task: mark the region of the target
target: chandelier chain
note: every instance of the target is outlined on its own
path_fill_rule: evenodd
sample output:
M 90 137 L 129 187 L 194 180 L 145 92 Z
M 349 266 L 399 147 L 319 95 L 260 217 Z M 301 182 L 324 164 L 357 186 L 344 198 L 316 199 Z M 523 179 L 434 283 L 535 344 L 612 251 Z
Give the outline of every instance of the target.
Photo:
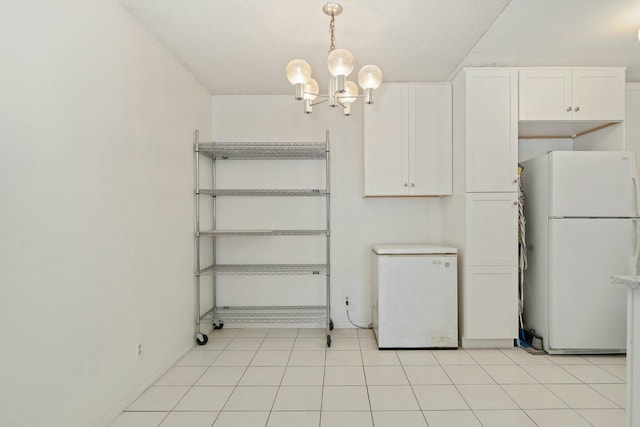
M 329 52 L 333 51 L 335 48 L 335 33 L 334 35 L 335 29 L 335 15 L 331 13 L 331 18 L 329 26 L 330 32 L 330 47 Z

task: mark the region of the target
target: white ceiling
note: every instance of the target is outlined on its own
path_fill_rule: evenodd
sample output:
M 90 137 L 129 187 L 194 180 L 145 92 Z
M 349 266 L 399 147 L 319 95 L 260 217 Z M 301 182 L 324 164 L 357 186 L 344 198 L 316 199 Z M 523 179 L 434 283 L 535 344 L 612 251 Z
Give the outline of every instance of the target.
M 290 59 L 301 58 L 309 62 L 322 90 L 326 90 L 327 71 L 326 61 L 329 45 L 329 18 L 321 10 L 327 0 L 119 0 L 133 15 L 214 94 L 286 94 L 294 92 L 283 73 Z M 356 60 L 356 73 L 361 66 L 372 63 L 381 67 L 386 81 L 441 81 L 446 79 L 505 7 L 510 0 L 338 0 L 345 10 L 336 19 L 336 47 L 350 49 Z
M 638 40 L 638 31 L 640 27 L 640 0 L 513 0 L 462 62 L 463 66 L 475 65 L 520 66 L 627 66 L 626 81 L 640 81 L 640 44 Z
M 474 65 L 523 66 L 627 66 L 627 81 L 640 80 L 640 44 L 636 36 L 640 23 L 640 0 L 339 0 L 345 11 L 336 18 L 336 47 L 348 48 L 355 56 L 358 68 L 371 62 L 382 68 L 385 81 L 444 81 L 450 79 L 460 66 Z M 329 45 L 328 18 L 321 10 L 326 0 L 119 0 L 152 34 L 214 94 L 286 94 L 293 92 L 283 73 L 290 59 L 303 58 L 309 62 L 322 89 L 326 90 L 326 56 Z

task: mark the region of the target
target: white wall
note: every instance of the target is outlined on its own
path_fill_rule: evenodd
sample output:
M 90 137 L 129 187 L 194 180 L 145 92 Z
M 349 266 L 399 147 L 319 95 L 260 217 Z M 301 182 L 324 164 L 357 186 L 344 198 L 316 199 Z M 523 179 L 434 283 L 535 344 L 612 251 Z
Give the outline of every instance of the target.
M 550 151 L 572 151 L 574 142 L 571 138 L 565 138 L 563 139 L 520 139 L 518 142 L 518 163 L 544 154 Z
M 1 60 L 0 97 L 0 263 L 0 426 L 89 426 L 116 414 L 132 393 L 193 343 L 193 161 L 192 130 L 198 126 L 207 135 L 210 131 L 210 94 L 114 0 L 4 1 L 0 20 Z M 138 341 L 144 344 L 144 357 L 137 362 L 135 348 Z
M 521 162 L 544 154 L 550 151 L 615 151 L 624 150 L 625 132 L 628 121 L 624 123 L 617 123 L 611 126 L 574 138 L 550 138 L 528 139 L 520 139 L 518 146 L 518 161 Z M 535 130 L 537 125 L 540 130 L 556 125 L 557 128 L 565 127 L 565 131 L 555 132 L 552 131 L 548 134 L 565 134 L 569 135 L 576 131 L 571 129 L 571 123 L 553 123 L 545 122 L 537 123 L 529 122 L 526 125 L 528 131 Z M 581 123 L 580 132 L 595 128 L 602 123 Z M 535 135 L 544 134 L 544 131 L 538 131 Z M 627 118 L 631 117 L 629 109 L 627 112 Z M 627 104 L 629 107 L 629 100 Z
M 574 150 L 579 151 L 619 151 L 624 150 L 625 132 L 625 123 L 616 123 L 618 124 L 577 137 L 574 141 Z M 594 123 L 594 127 L 599 124 L 600 123 Z
M 379 243 L 441 242 L 439 198 L 363 198 L 363 136 L 361 103 L 356 107 L 352 117 L 344 117 L 339 109 L 331 109 L 325 104 L 316 106 L 312 115 L 303 115 L 301 103 L 288 96 L 214 96 L 212 134 L 215 141 L 323 141 L 327 128 L 331 135 L 331 208 L 332 238 L 331 245 L 332 317 L 337 327 L 348 327 L 342 296 L 349 295 L 355 308 L 351 315 L 352 320 L 364 325 L 371 321 L 371 244 Z M 230 228 L 283 226 L 321 228 L 324 223 L 323 207 L 321 198 L 305 201 L 280 198 L 276 202 L 263 200 L 245 201 L 220 201 L 219 225 Z M 324 172 L 322 162 L 304 161 L 301 167 L 297 161 L 281 161 L 276 165 L 218 161 L 220 168 L 218 178 L 220 185 L 263 188 L 270 185 L 312 187 L 316 185 L 323 189 Z M 236 263 L 245 258 L 255 262 L 262 259 L 268 262 L 306 262 L 322 261 L 323 249 L 321 238 L 309 238 L 310 248 L 305 250 L 301 241 L 286 242 L 284 237 L 241 237 L 219 249 L 219 256 Z M 243 288 L 243 295 L 223 288 L 222 296 L 233 303 L 265 301 L 271 304 L 281 301 L 288 303 L 296 301 L 323 303 L 323 278 L 299 276 L 281 279 L 279 285 L 272 282 L 261 288 L 255 283 L 258 279 L 244 276 L 233 282 L 233 286 Z M 231 168 L 247 168 L 230 178 Z M 228 218 L 235 212 L 239 217 Z
M 625 112 L 626 116 L 625 123 L 625 150 L 634 151 L 638 152 L 640 149 L 640 83 L 626 83 L 626 107 Z

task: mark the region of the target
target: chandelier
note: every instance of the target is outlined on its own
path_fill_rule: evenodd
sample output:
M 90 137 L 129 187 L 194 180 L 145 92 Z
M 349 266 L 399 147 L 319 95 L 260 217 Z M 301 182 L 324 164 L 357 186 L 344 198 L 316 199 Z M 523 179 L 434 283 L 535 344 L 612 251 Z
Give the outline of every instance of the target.
M 286 68 L 286 77 L 295 88 L 295 100 L 304 100 L 304 113 L 311 114 L 313 106 L 328 101 L 330 107 L 342 106 L 345 117 L 351 115 L 351 104 L 359 98 L 365 98 L 365 104 L 374 104 L 374 90 L 378 88 L 382 81 L 382 71 L 375 65 L 366 65 L 361 68 L 358 74 L 358 83 L 364 91 L 364 95 L 358 95 L 358 86 L 352 81 L 345 80 L 353 72 L 355 61 L 352 54 L 348 49 L 335 49 L 335 17 L 342 13 L 343 7 L 336 3 L 328 3 L 323 6 L 323 12 L 331 18 L 329 26 L 330 34 L 330 45 L 327 60 L 328 69 L 331 75 L 327 94 L 319 94 L 319 86 L 315 79 L 311 78 L 311 68 L 305 60 L 295 59 L 289 62 Z M 319 97 L 324 99 L 315 101 Z

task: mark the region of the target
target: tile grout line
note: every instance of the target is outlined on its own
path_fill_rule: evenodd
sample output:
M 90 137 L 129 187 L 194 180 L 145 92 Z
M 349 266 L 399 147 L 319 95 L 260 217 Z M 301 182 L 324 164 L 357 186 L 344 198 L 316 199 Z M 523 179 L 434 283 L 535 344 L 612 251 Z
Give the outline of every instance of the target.
M 576 409 L 609 409 L 607 408 L 575 408 L 550 389 L 548 386 L 551 385 L 584 385 L 586 386 L 595 392 L 600 396 L 609 401 L 617 407 L 618 405 L 596 390 L 592 388 L 589 384 L 585 382 L 581 379 L 574 375 L 569 371 L 565 369 L 563 365 L 559 365 L 554 363 L 554 366 L 558 366 L 561 370 L 565 372 L 572 377 L 576 379 L 579 383 L 541 383 L 544 388 L 550 392 L 571 409 L 584 419 L 577 411 Z M 588 420 L 584 420 L 591 424 Z M 589 365 L 585 364 L 585 366 L 591 366 Z M 553 359 L 548 359 L 551 360 L 553 363 Z M 592 364 L 594 366 L 598 366 L 593 364 Z
M 244 368 L 244 370 L 238 381 L 220 409 L 216 418 L 214 421 L 213 425 L 216 425 L 215 424 L 222 413 L 225 407 L 237 389 L 240 382 L 243 376 L 245 375 L 248 368 L 255 357 L 258 351 L 259 350 L 255 350 L 254 354 L 251 359 L 248 363 Z M 264 336 L 260 344 L 261 346 L 264 341 L 265 337 Z M 235 337 L 226 345 L 228 346 L 236 337 Z M 230 350 L 228 351 L 232 351 L 234 350 Z
M 482 425 L 482 423 L 477 416 L 474 410 L 469 403 L 465 397 L 461 392 L 457 385 L 450 376 L 449 373 L 443 368 L 448 365 L 446 365 L 442 365 L 441 361 L 437 358 L 434 353 L 434 357 L 440 367 L 447 376 L 451 382 L 451 383 L 463 400 L 469 409 L 469 410 L 473 415 L 480 425 Z M 475 363 L 475 359 L 463 348 L 459 347 L 456 351 L 461 351 L 468 355 Z M 453 365 L 449 365 L 447 366 L 455 366 Z M 413 385 L 412 388 L 413 390 Z M 424 415 L 424 410 L 423 413 Z M 425 419 L 426 421 L 426 416 Z
M 324 394 L 325 388 L 325 380 L 326 372 L 327 364 L 326 366 L 328 352 L 325 348 L 324 359 L 323 372 L 322 385 L 321 394 L 320 413 L 318 425 L 322 427 L 323 409 Z
M 369 386 L 367 378 L 362 350 L 362 345 L 361 347 L 359 336 L 358 339 L 358 344 L 360 357 L 362 364 L 362 370 L 364 378 L 365 384 L 365 389 L 367 394 L 367 398 L 369 406 L 369 413 L 371 421 L 372 426 L 375 426 L 375 422 L 373 416 L 373 410 L 371 402 L 371 399 L 369 391 Z M 356 331 L 357 335 L 360 332 Z
M 206 371 L 212 366 L 215 361 L 222 353 L 235 337 L 232 337 L 229 342 L 225 344 L 223 348 L 217 356 L 212 360 L 210 364 L 203 372 L 182 397 L 172 408 L 167 417 L 172 413 L 173 413 L 175 409 L 190 391 L 194 388 L 196 383 L 200 380 Z M 222 407 L 218 412 L 211 425 L 215 424 L 215 423 L 219 416 L 222 411 Z M 163 421 L 164 423 L 164 418 Z
M 528 383 L 501 383 L 489 373 L 487 368 L 495 365 L 491 363 L 483 364 L 475 357 L 464 349 L 460 348 L 459 350 L 468 354 L 473 361 L 475 366 L 479 366 L 484 373 L 514 402 L 517 410 L 522 411 L 533 424 L 538 425 L 531 417 L 528 412 L 537 410 L 544 411 L 551 411 L 555 409 L 569 410 L 570 412 L 578 415 L 578 419 L 581 419 L 591 426 L 593 424 L 578 411 L 583 410 L 594 410 L 598 411 L 611 410 L 623 410 L 625 409 L 593 387 L 599 384 L 614 385 L 620 385 L 624 386 L 625 381 L 613 373 L 592 361 L 585 359 L 583 363 L 569 364 L 572 366 L 578 365 L 585 366 L 598 366 L 599 370 L 610 375 L 612 379 L 620 380 L 620 382 L 589 383 L 582 379 L 577 377 L 566 368 L 570 365 L 557 363 L 552 359 L 543 355 L 551 363 L 542 365 L 535 364 L 531 365 L 527 364 L 528 358 L 521 364 L 520 358 L 513 358 L 509 356 L 507 351 L 501 351 L 501 353 L 514 363 L 512 364 L 494 364 L 505 366 L 515 366 L 525 372 L 532 377 L 536 385 L 542 385 L 543 389 L 549 392 L 567 407 L 565 408 L 539 408 L 523 409 L 511 396 L 505 389 L 506 386 L 515 385 L 535 385 Z M 583 385 L 600 397 L 611 403 L 614 408 L 591 407 L 577 408 L 570 405 L 550 388 L 548 388 L 557 385 Z M 195 388 L 200 387 L 196 384 L 213 365 L 223 352 L 228 351 L 228 347 L 235 338 L 254 338 L 252 337 L 242 337 L 234 336 L 218 350 L 213 350 L 219 352 L 208 365 L 184 365 L 178 366 L 178 362 L 168 369 L 187 367 L 195 367 L 199 368 L 204 367 L 203 371 L 191 385 L 185 384 L 166 385 L 165 387 L 184 387 L 187 389 L 184 394 L 172 408 L 167 413 L 157 425 L 162 425 L 172 413 L 187 413 L 208 412 L 213 410 L 207 409 L 187 411 L 175 411 L 175 408 L 184 400 L 185 396 Z M 545 366 L 558 368 L 576 380 L 576 383 L 570 382 L 554 382 L 546 383 L 535 377 L 525 368 L 530 366 Z M 246 375 L 248 370 L 263 346 L 269 337 L 268 334 L 256 338 L 261 338 L 260 343 L 251 358 L 243 368 L 240 378 L 236 383 L 233 389 L 213 420 L 213 424 L 218 421 L 221 414 L 233 395 L 241 385 L 240 384 L 241 379 Z M 359 335 L 357 336 L 359 352 L 362 365 L 360 367 L 364 376 L 369 406 L 369 413 L 372 424 L 375 425 L 372 412 L 373 412 L 366 369 L 363 352 L 377 350 L 372 348 L 364 348 Z M 289 351 L 287 362 L 284 367 L 284 371 L 280 380 L 274 400 L 268 413 L 265 425 L 268 425 L 275 407 L 275 403 L 280 392 L 283 386 L 284 375 L 292 359 L 293 353 L 297 339 L 300 338 L 300 329 L 295 334 L 293 345 Z M 476 410 L 471 408 L 468 401 L 460 391 L 459 387 L 466 384 L 456 384 L 452 379 L 448 372 L 443 368 L 457 365 L 443 365 L 439 359 L 434 357 L 438 367 L 443 370 L 446 376 L 459 394 L 478 422 L 482 424 L 476 412 L 483 410 L 482 408 Z M 322 421 L 323 401 L 326 383 L 326 371 L 329 352 L 325 348 L 322 385 L 320 408 L 320 426 Z M 403 364 L 401 360 L 398 360 L 403 373 L 412 391 L 414 397 L 418 402 L 418 406 L 423 416 L 424 421 L 426 422 L 425 412 L 420 406 L 414 387 L 421 384 L 413 384 L 409 381 L 406 366 L 412 366 Z M 123 412 L 164 412 L 163 410 L 131 411 L 124 410 Z M 612 359 L 610 365 L 622 365 L 619 363 L 615 363 Z M 400 359 L 398 352 L 394 351 L 396 358 Z M 313 412 L 313 410 L 300 410 L 303 412 Z M 524 350 L 513 349 L 511 352 Z M 255 412 L 250 410 L 241 412 Z M 549 381 L 554 381 L 550 376 Z M 254 386 L 258 387 L 261 385 L 257 384 Z M 218 368 L 225 368 L 223 365 Z M 516 356 L 516 352 L 511 355 Z M 429 365 L 419 365 L 422 366 L 431 366 Z
M 535 426 L 539 425 L 531 417 L 527 411 L 527 409 L 521 407 L 511 396 L 502 386 L 507 384 L 501 384 L 496 381 L 496 383 L 500 388 L 516 405 L 532 422 Z M 516 360 L 509 356 L 506 352 L 501 349 L 497 349 L 509 359 L 514 362 L 515 365 L 524 371 L 529 375 L 536 381 L 536 385 L 540 385 L 544 387 L 544 384 L 541 383 L 539 379 L 535 377 L 530 373 Z M 548 359 L 545 355 L 543 355 L 546 359 L 551 361 L 554 366 L 555 364 L 552 360 Z M 484 367 L 482 369 L 486 372 L 491 376 Z M 512 385 L 518 385 L 517 383 Z M 523 385 L 528 385 L 526 384 L 520 384 Z M 514 351 L 513 349 L 509 351 Z M 549 410 L 548 408 L 544 410 Z
M 174 412 L 174 410 L 184 398 L 195 386 L 198 380 L 203 376 L 206 371 L 222 352 L 222 350 L 214 359 L 209 366 L 205 367 L 205 369 L 201 375 L 196 379 L 192 385 L 169 385 L 165 387 L 189 387 L 182 396 L 170 409 L 162 420 L 158 425 L 159 426 L 163 423 L 170 414 Z M 162 375 L 164 376 L 170 370 L 176 367 L 192 367 L 190 366 L 177 366 L 178 361 L 166 372 Z M 163 411 L 127 411 L 126 409 L 122 412 L 165 412 Z M 152 387 L 156 386 L 157 380 L 156 383 L 152 384 L 145 392 Z M 194 351 L 193 349 L 189 351 Z M 224 346 L 228 345 L 228 343 Z M 140 395 L 144 394 L 144 392 Z
M 415 391 L 413 387 L 413 385 L 409 379 L 405 369 L 405 365 L 403 364 L 401 359 L 397 351 L 394 351 L 402 369 L 405 376 L 416 401 L 417 404 L 423 419 L 424 419 L 426 425 L 428 426 L 428 422 L 418 399 Z M 433 355 L 431 351 L 432 358 L 433 356 L 436 361 L 438 360 Z M 445 373 L 446 375 L 446 370 Z
M 626 392 L 626 383 L 585 383 L 585 385 L 606 399 L 610 401 L 615 405 L 617 409 L 622 409 L 626 411 L 626 408 L 621 406 L 617 403 L 611 399 L 604 395 L 593 387 L 592 386 L 596 384 L 611 385 L 623 385 L 625 386 L 625 390 Z M 579 408 L 582 409 L 595 409 L 593 408 Z M 614 409 L 612 408 L 606 408 L 609 409 Z M 625 397 L 626 397 L 626 393 L 625 392 Z
M 291 359 L 294 346 L 299 334 L 299 328 L 297 332 L 290 350 L 289 352 L 289 356 L 285 365 L 284 370 L 276 391 L 276 395 L 270 409 L 265 423 L 265 427 L 267 427 L 273 411 L 276 402 L 279 394 L 282 387 L 282 383 Z
M 524 407 L 523 409 L 508 392 L 503 386 L 508 384 L 502 384 L 492 377 L 490 373 L 486 370 L 484 366 L 478 362 L 478 365 L 495 383 L 513 402 L 521 412 L 525 414 L 528 419 L 535 425 L 538 426 L 538 422 L 537 424 L 526 411 Z M 539 380 L 532 375 L 527 371 L 516 361 L 504 353 L 501 349 L 497 349 L 503 354 L 510 360 L 514 362 L 515 366 L 521 369 L 529 375 L 539 384 L 540 384 Z M 475 360 L 476 360 L 471 354 L 470 356 Z M 517 383 L 512 385 L 518 385 Z M 473 414 L 475 415 L 475 409 Z M 528 385 L 526 384 L 520 384 L 523 385 Z

